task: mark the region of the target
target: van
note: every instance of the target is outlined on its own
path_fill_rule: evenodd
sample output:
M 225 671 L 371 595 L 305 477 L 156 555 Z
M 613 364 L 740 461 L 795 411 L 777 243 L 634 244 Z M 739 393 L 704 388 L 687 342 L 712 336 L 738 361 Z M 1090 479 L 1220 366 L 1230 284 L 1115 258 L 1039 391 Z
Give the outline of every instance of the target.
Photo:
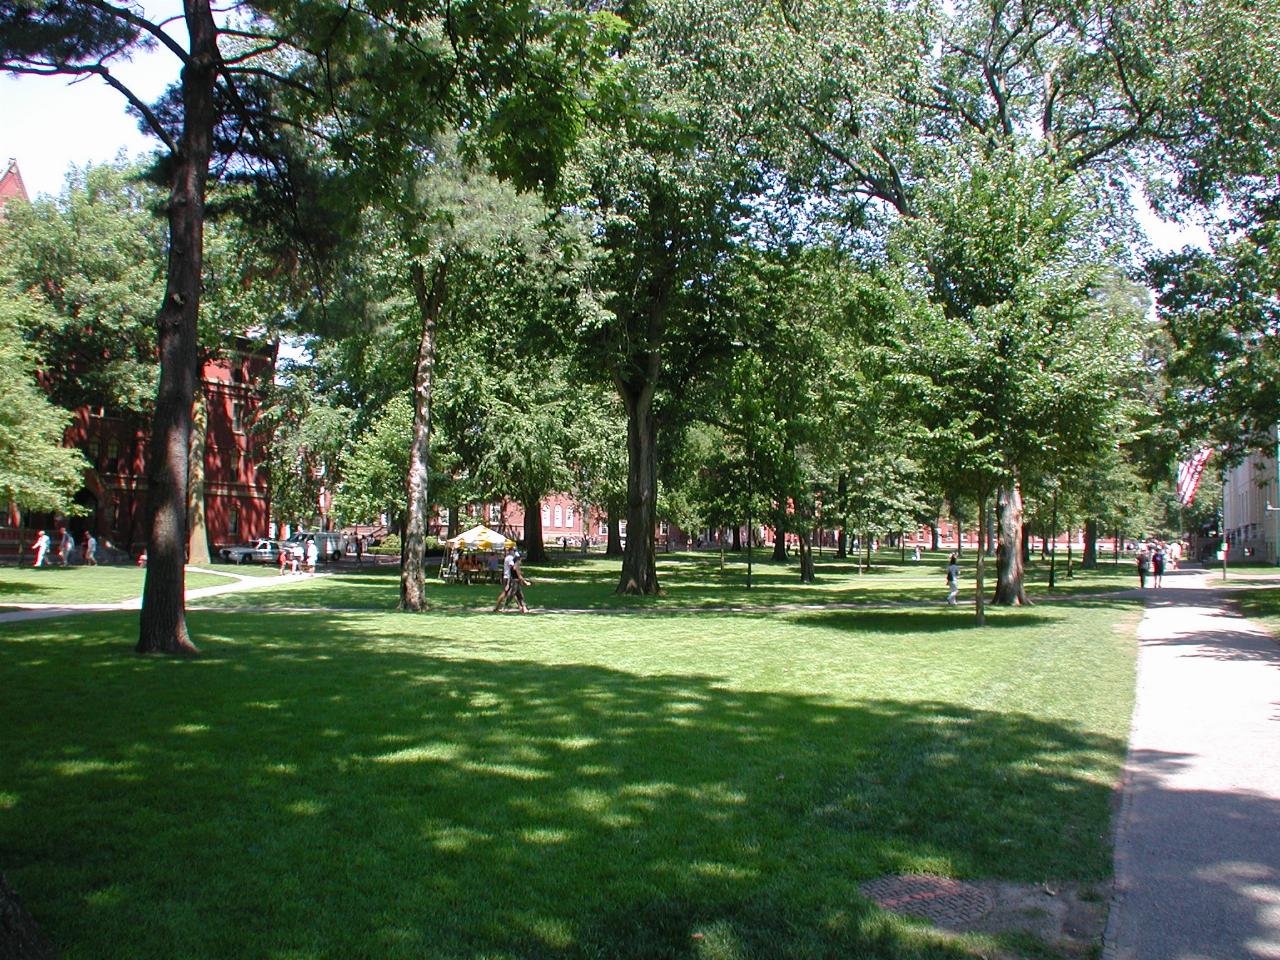
M 329 561 L 336 561 L 340 559 L 346 548 L 345 538 L 341 533 L 329 531 L 330 532 L 299 532 L 292 535 L 285 542 L 291 544 L 307 544 L 314 539 L 317 544 L 319 559 Z

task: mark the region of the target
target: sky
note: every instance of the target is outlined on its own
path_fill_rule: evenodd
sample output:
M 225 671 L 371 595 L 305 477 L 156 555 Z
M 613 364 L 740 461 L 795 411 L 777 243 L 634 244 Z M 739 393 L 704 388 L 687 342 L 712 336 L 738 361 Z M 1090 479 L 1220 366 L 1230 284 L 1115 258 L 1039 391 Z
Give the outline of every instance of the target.
M 70 168 L 111 161 L 122 152 L 131 158 L 154 151 L 159 142 L 140 133 L 136 121 L 127 114 L 125 98 L 96 76 L 71 83 L 67 77 L 12 76 L 0 75 L 0 163 L 15 158 L 30 196 L 60 193 Z M 133 61 L 115 60 L 111 71 L 146 103 L 154 102 L 179 75 L 179 61 L 170 52 L 157 49 L 140 53 Z M 181 11 L 180 0 L 147 0 L 142 5 L 150 18 L 166 18 Z M 180 21 L 166 29 L 185 42 L 185 27 Z
M 72 83 L 64 77 L 12 77 L 0 75 L 0 163 L 15 158 L 31 198 L 59 193 L 71 168 L 110 161 L 122 154 L 132 159 L 154 150 L 158 142 L 140 131 L 135 120 L 126 113 L 124 97 L 95 76 Z M 132 62 L 121 61 L 112 71 L 145 102 L 153 102 L 178 76 L 179 61 L 168 51 L 158 49 L 139 54 Z M 1187 244 L 1206 245 L 1206 234 L 1198 225 L 1163 222 L 1140 203 L 1139 218 L 1153 245 L 1160 250 L 1176 250 Z M 144 4 L 151 13 L 179 9 L 173 0 L 161 0 Z

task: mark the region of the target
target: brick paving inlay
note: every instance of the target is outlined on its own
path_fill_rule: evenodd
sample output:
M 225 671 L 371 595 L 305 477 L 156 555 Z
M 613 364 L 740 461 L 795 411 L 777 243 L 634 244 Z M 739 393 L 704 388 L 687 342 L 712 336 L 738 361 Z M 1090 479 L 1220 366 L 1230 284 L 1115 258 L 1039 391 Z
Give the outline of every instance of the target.
M 863 894 L 885 910 L 929 920 L 945 928 L 965 928 L 980 920 L 993 909 L 994 903 L 989 894 L 977 886 L 947 878 L 923 875 L 883 876 L 862 884 L 859 888 Z

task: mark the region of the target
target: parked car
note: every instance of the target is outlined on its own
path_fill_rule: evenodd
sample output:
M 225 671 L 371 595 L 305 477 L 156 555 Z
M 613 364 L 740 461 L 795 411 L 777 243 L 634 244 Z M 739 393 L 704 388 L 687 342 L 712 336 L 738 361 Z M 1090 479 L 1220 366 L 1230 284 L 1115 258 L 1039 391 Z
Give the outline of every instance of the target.
M 285 542 L 289 544 L 307 544 L 314 539 L 317 543 L 320 560 L 336 561 L 340 559 L 346 547 L 346 537 L 338 532 L 329 531 L 327 532 L 306 532 L 294 533 Z
M 224 561 L 238 564 L 255 563 L 275 564 L 279 563 L 280 545 L 276 540 L 260 539 L 251 543 L 247 543 L 222 548 L 218 553 Z

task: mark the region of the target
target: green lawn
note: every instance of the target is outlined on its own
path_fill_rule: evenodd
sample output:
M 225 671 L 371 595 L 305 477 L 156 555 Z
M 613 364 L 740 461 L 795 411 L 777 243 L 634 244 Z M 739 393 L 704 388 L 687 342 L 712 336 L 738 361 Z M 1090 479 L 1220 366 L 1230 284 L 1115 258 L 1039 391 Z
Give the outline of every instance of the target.
M 889 603 L 946 599 L 945 556 L 931 555 L 922 561 L 901 563 L 895 550 L 890 560 L 880 560 L 860 574 L 853 560 L 817 557 L 818 584 L 800 584 L 797 564 L 757 560 L 753 564 L 751 589 L 746 587 L 746 563 L 738 558 L 727 561 L 723 573 L 716 553 L 679 553 L 658 555 L 658 572 L 664 593 L 657 597 L 621 597 L 614 593 L 620 570 L 619 561 L 596 556 L 585 558 L 572 554 L 553 554 L 550 564 L 525 568 L 534 585 L 525 591 L 530 606 L 542 609 L 673 609 L 732 606 L 771 607 L 788 604 Z M 398 570 L 391 566 L 361 571 L 348 569 L 301 584 L 286 583 L 200 601 L 202 605 L 220 608 L 268 608 L 395 609 L 399 595 Z M 427 589 L 433 607 L 443 610 L 480 610 L 491 607 L 499 589 L 496 585 L 460 585 L 431 580 Z M 1137 586 L 1128 568 L 1077 571 L 1068 579 L 1061 564 L 1054 596 L 1111 591 Z M 1035 598 L 1047 598 L 1047 564 L 1035 562 L 1028 567 L 1028 590 Z M 972 601 L 973 557 L 965 557 L 962 600 Z M 988 565 L 988 588 L 994 588 L 994 565 Z
M 1244 616 L 1258 620 L 1267 625 L 1273 634 L 1280 637 L 1280 586 L 1273 581 L 1252 581 L 1245 579 L 1232 579 L 1233 583 L 1258 584 L 1254 589 L 1235 591 L 1230 594 L 1232 602 Z
M 141 596 L 145 570 L 134 566 L 56 566 L 40 568 L 0 566 L 0 606 L 29 603 L 68 604 L 103 604 L 119 602 Z M 187 572 L 186 582 L 188 590 L 228 583 L 232 578 L 210 574 Z
M 994 612 L 988 629 L 972 628 L 972 612 L 942 607 L 728 614 L 667 611 L 494 616 L 447 609 L 429 614 L 192 612 L 190 622 L 204 655 L 188 662 L 133 657 L 136 614 L 99 614 L 1 627 L 0 865 L 67 958 L 611 958 L 990 957 L 996 945 L 980 936 L 953 941 L 873 909 L 856 892 L 860 881 L 885 873 L 928 871 L 957 877 L 1090 882 L 1110 875 L 1109 810 L 1124 751 L 1132 698 L 1135 606 L 1099 599 Z M 553 581 L 546 570 L 530 592 L 533 598 L 607 595 L 609 582 Z M 359 588 L 322 579 L 294 587 L 343 597 Z M 366 574 L 371 597 L 395 582 Z

